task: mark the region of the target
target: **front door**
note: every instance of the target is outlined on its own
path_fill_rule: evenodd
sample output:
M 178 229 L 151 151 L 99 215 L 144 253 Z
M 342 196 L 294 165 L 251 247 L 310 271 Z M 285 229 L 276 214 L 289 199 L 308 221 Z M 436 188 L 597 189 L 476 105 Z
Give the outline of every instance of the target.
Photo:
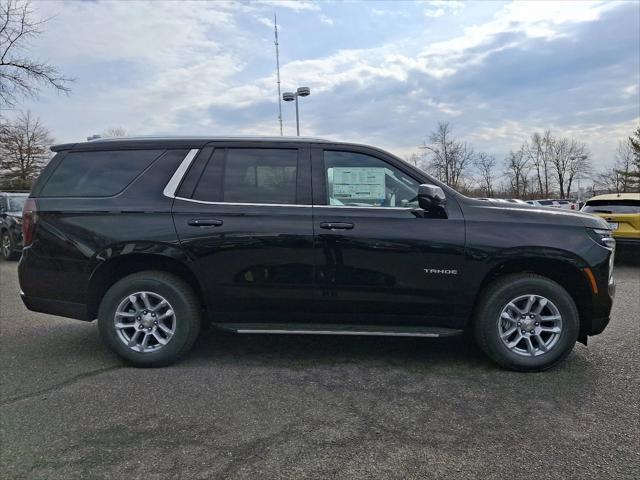
M 429 182 L 417 177 L 398 160 L 356 149 L 339 148 L 335 150 L 327 148 L 313 149 L 314 212 L 316 280 L 321 290 L 321 297 L 317 309 L 325 314 L 328 321 L 356 321 L 363 323 L 395 322 L 456 327 L 463 321 L 463 301 L 460 294 L 461 272 L 464 250 L 464 223 L 460 209 L 453 198 L 448 199 L 447 218 L 430 214 L 418 208 L 417 195 L 418 185 Z
M 311 214 L 309 149 L 304 144 L 252 145 L 231 144 L 211 144 L 200 150 L 177 192 L 173 208 L 174 220 L 181 245 L 193 259 L 192 268 L 204 285 L 206 300 L 217 321 L 280 321 L 298 311 L 304 311 L 313 296 L 313 231 Z

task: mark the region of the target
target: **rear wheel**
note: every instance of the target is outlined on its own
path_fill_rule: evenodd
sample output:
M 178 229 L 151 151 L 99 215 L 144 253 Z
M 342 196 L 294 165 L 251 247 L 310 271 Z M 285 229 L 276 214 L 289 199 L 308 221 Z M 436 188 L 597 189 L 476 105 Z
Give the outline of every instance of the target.
M 163 366 L 175 362 L 191 348 L 199 333 L 201 320 L 200 305 L 191 288 L 179 278 L 166 272 L 146 271 L 130 275 L 118 281 L 107 291 L 100 305 L 98 316 L 99 330 L 104 341 L 117 353 L 131 364 L 143 367 Z
M 574 301 L 563 287 L 548 278 L 532 274 L 519 274 L 505 277 L 498 280 L 485 291 L 476 313 L 474 324 L 475 337 L 481 349 L 495 362 L 508 369 L 522 371 L 540 371 L 550 368 L 562 360 L 569 354 L 576 342 L 579 331 L 579 315 Z
M 5 260 L 14 260 L 18 258 L 20 254 L 15 249 L 15 243 L 13 238 L 8 231 L 3 231 L 0 237 L 0 248 L 2 256 Z

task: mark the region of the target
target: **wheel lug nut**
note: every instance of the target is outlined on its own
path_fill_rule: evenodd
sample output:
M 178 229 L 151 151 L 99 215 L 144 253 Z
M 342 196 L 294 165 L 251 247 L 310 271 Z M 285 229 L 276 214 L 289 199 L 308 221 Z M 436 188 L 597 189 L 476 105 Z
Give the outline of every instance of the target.
M 535 322 L 535 326 L 539 326 L 539 322 Z
M 521 332 L 523 334 L 527 333 L 525 332 L 527 331 L 523 329 Z
M 138 316 L 137 315 L 136 320 L 140 320 L 141 318 L 142 317 Z
M 143 313 L 144 314 L 146 315 L 148 312 L 147 310 L 144 310 Z
M 518 327 L 521 326 L 521 322 L 518 322 L 517 325 Z
M 149 332 L 151 332 L 152 328 L 150 327 L 146 330 Z
M 158 325 L 158 321 L 154 321 L 154 325 Z
M 156 317 L 156 314 L 154 313 L 151 314 L 152 317 Z
M 531 320 L 532 319 L 536 316 L 532 314 L 530 316 Z
M 144 329 L 144 327 L 141 323 L 139 326 L 139 329 Z
M 521 314 L 521 318 L 524 319 L 526 318 L 526 315 L 523 314 L 522 316 Z

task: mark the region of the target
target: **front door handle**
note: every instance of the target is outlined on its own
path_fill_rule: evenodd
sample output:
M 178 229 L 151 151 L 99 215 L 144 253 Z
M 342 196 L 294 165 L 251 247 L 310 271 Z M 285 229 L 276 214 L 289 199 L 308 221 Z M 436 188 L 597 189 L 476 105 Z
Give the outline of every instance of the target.
M 335 230 L 339 229 L 344 230 L 348 230 L 353 229 L 354 225 L 353 223 L 343 222 L 321 222 L 320 224 L 320 228 L 324 229 Z
M 213 226 L 215 227 L 223 225 L 223 221 L 222 220 L 214 219 L 192 219 L 187 222 L 189 226 L 202 227 L 208 227 Z

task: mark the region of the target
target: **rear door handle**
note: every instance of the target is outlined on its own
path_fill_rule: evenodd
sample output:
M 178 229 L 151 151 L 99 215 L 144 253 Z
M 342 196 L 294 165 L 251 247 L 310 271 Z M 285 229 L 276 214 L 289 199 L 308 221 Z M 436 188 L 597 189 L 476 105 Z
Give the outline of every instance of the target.
M 344 230 L 348 230 L 353 229 L 354 225 L 353 223 L 343 222 L 321 222 L 320 224 L 320 228 L 324 229 L 335 230 L 339 229 Z
M 213 226 L 215 227 L 223 225 L 223 221 L 222 220 L 214 219 L 192 219 L 187 222 L 189 226 L 202 227 L 208 227 Z

